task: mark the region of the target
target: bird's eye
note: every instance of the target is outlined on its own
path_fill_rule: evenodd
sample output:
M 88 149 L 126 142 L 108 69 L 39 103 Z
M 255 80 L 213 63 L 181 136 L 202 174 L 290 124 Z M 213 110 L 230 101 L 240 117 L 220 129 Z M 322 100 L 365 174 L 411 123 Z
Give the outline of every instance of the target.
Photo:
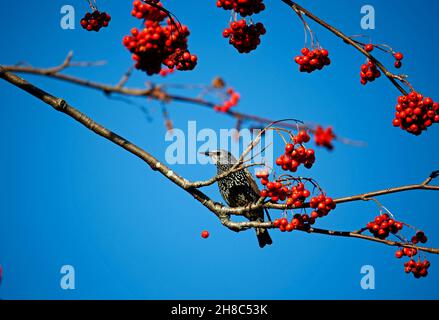
M 220 150 L 219 152 L 218 150 L 216 153 L 217 156 L 220 156 L 221 154 Z

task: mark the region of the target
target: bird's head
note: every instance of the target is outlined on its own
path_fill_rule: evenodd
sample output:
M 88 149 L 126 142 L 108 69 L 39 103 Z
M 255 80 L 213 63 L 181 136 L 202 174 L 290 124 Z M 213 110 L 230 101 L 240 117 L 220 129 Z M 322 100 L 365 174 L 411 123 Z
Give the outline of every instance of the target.
M 231 153 L 225 150 L 221 149 L 217 150 L 215 150 L 203 152 L 200 153 L 202 154 L 211 157 L 214 164 L 221 164 L 225 165 L 229 164 L 233 164 L 237 161 Z

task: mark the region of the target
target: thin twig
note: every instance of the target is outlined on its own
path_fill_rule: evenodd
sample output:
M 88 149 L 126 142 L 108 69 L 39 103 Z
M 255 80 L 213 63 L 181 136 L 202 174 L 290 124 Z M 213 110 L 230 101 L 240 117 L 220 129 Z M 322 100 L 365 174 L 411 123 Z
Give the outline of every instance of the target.
M 18 65 L 2 66 L 6 71 L 44 76 L 55 79 L 68 82 L 93 89 L 101 91 L 107 95 L 114 94 L 118 94 L 136 97 L 146 97 L 163 102 L 175 101 L 199 106 L 209 108 L 213 110 L 217 104 L 213 102 L 200 98 L 194 98 L 175 94 L 171 94 L 164 90 L 165 86 L 158 86 L 152 85 L 148 88 L 129 88 L 124 86 L 131 75 L 131 68 L 127 71 L 116 85 L 110 85 L 89 80 L 65 74 L 59 72 L 69 67 L 72 63 L 71 61 L 73 53 L 69 52 L 68 56 L 60 65 L 49 68 L 39 68 L 28 65 Z M 274 122 L 274 120 L 249 114 L 229 110 L 220 113 L 241 121 L 252 121 L 266 125 Z M 334 139 L 344 144 L 355 146 L 364 146 L 365 142 L 357 141 L 338 136 L 335 136 Z M 280 122 L 276 125 L 291 129 L 295 129 L 297 125 L 286 122 Z M 312 133 L 315 133 L 315 128 L 310 125 L 301 124 L 299 128 L 308 130 Z M 89 62 L 82 62 L 83 65 L 93 65 Z

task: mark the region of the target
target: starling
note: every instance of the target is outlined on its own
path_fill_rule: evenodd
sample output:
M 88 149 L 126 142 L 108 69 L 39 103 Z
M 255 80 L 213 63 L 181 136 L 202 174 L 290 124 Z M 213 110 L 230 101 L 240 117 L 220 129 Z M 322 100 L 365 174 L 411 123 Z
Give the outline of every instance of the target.
M 257 201 L 260 197 L 260 192 L 255 181 L 247 169 L 243 169 L 232 173 L 218 181 L 219 190 L 223 198 L 230 207 L 236 207 L 247 206 Z M 220 174 L 229 171 L 237 161 L 231 153 L 225 150 L 216 150 L 203 153 L 211 158 L 217 167 L 217 174 Z M 268 232 L 265 228 L 257 228 L 256 233 L 259 245 L 262 249 L 266 245 L 272 245 L 272 240 Z M 264 209 L 262 208 L 255 211 L 251 212 L 245 214 L 245 217 L 251 221 L 264 222 Z

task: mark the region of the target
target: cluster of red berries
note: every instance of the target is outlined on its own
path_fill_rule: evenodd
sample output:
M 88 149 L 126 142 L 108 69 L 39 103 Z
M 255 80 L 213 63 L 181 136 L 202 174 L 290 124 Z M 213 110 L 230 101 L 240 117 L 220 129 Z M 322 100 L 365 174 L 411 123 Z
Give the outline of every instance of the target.
M 187 49 L 181 48 L 177 48 L 168 58 L 164 60 L 164 64 L 169 68 L 171 69 L 175 66 L 176 69 L 182 71 L 189 70 L 193 70 L 195 67 L 197 63 L 198 59 L 196 55 L 192 55 Z
M 95 10 L 91 13 L 87 12 L 83 18 L 80 21 L 81 26 L 88 31 L 94 31 L 98 32 L 102 27 L 107 27 L 111 18 L 109 14 L 105 12 L 101 12 L 97 10 Z
M 166 68 L 162 68 L 159 73 L 160 75 L 164 77 L 168 75 L 169 74 L 173 73 L 176 70 L 172 68 L 172 69 L 165 67 Z
M 394 67 L 395 66 L 397 68 L 401 68 L 402 64 L 402 62 L 401 62 L 403 58 L 404 57 L 402 53 L 398 52 L 393 55 L 395 59 Z
M 232 88 L 228 88 L 226 91 L 226 93 L 229 98 L 221 105 L 215 105 L 214 108 L 215 111 L 223 112 L 225 113 L 229 111 L 230 109 L 238 104 L 240 97 L 239 93 L 238 93 Z
M 256 177 L 261 180 L 261 184 L 265 186 L 267 189 L 262 189 L 260 193 L 261 197 L 269 197 L 273 203 L 274 202 L 282 201 L 286 200 L 286 205 L 291 208 L 293 207 L 297 208 L 302 206 L 307 198 L 310 196 L 310 191 L 306 189 L 302 182 L 297 183 L 294 187 L 289 188 L 278 181 L 268 181 L 268 172 L 264 170 L 256 173 Z
M 414 259 L 410 259 L 408 262 L 404 263 L 404 271 L 407 273 L 412 273 L 416 279 L 417 278 L 426 277 L 428 274 L 428 268 L 430 267 L 430 263 L 427 259 L 421 262 L 420 259 L 417 263 Z
M 321 126 L 317 126 L 317 127 L 314 134 L 314 141 L 316 145 L 325 147 L 331 151 L 334 147 L 332 143 L 332 142 L 335 137 L 332 127 L 329 127 L 325 129 Z
M 266 32 L 265 28 L 263 24 L 259 22 L 255 24 L 247 24 L 247 22 L 244 18 L 240 20 L 231 22 L 229 28 L 224 29 L 223 34 L 223 38 L 229 38 L 229 43 L 233 45 L 240 53 L 248 53 L 256 49 L 261 42 L 260 36 L 265 34 Z
M 327 196 L 323 193 L 318 196 L 312 197 L 310 201 L 310 207 L 314 209 L 314 210 L 311 214 L 311 218 L 315 219 L 320 218 L 327 215 L 332 210 L 336 208 L 336 204 L 332 198 Z
M 135 62 L 135 68 L 145 71 L 149 75 L 160 73 L 163 64 L 170 69 L 176 68 L 178 70 L 193 70 L 197 63 L 197 56 L 191 55 L 187 49 L 187 38 L 190 32 L 186 26 L 181 26 L 177 31 L 175 26 L 171 20 L 167 18 L 167 25 L 160 25 L 158 21 L 145 20 L 145 29 L 141 30 L 134 28 L 131 31 L 131 36 L 124 36 L 123 43 L 128 50 L 132 53 L 132 58 Z
M 310 191 L 306 189 L 304 183 L 300 182 L 299 182 L 294 186 L 292 187 L 287 199 L 286 203 L 288 207 L 295 207 L 297 208 L 303 206 L 306 200 L 310 195 Z
M 313 165 L 315 161 L 315 153 L 313 149 L 307 149 L 301 144 L 310 140 L 309 135 L 305 131 L 301 131 L 295 138 L 294 144 L 289 142 L 285 147 L 285 153 L 276 159 L 276 164 L 286 171 L 296 172 L 299 166 L 303 164 L 305 168 L 310 169 Z
M 425 260 L 422 262 L 420 261 L 416 262 L 413 258 L 418 252 L 417 248 L 405 247 L 396 251 L 395 256 L 399 259 L 405 256 L 409 257 L 410 259 L 408 262 L 404 263 L 404 271 L 407 273 L 411 273 L 417 278 L 423 277 L 427 276 L 428 272 L 427 271 L 430 265 L 429 261 Z M 415 245 L 420 242 L 425 244 L 428 240 L 423 231 L 417 231 L 415 235 L 411 239 L 411 244 Z
M 315 219 L 311 218 L 308 214 L 295 214 L 291 220 L 290 223 L 287 218 L 275 219 L 273 223 L 274 227 L 279 229 L 282 232 L 290 232 L 294 230 L 295 229 L 305 230 L 309 229 L 311 225 L 315 224 Z
M 361 70 L 360 74 L 361 80 L 361 84 L 365 85 L 369 82 L 373 82 L 373 81 L 381 76 L 381 72 L 378 69 L 376 65 L 373 61 L 369 60 L 368 62 L 362 65 L 361 66 Z
M 264 10 L 265 10 L 265 5 L 262 0 L 217 0 L 216 5 L 220 8 L 227 10 L 233 10 L 238 13 L 243 17 L 245 17 L 253 14 L 257 14 Z
M 289 223 L 288 218 L 275 219 L 273 223 L 274 227 L 279 228 L 283 232 L 290 232 L 296 229 L 306 230 L 310 228 L 316 221 L 316 219 L 320 218 L 328 214 L 330 210 L 335 209 L 335 204 L 331 198 L 327 197 L 323 194 L 320 195 L 311 199 L 323 199 L 323 202 L 319 202 L 319 208 L 311 213 L 311 215 L 305 214 L 295 214 Z
M 284 201 L 291 192 L 290 191 L 288 187 L 284 186 L 281 182 L 275 181 L 271 182 L 267 179 L 262 177 L 261 182 L 266 188 L 267 189 L 262 189 L 260 193 L 261 197 L 270 197 L 270 198 L 272 202 Z
M 395 257 L 399 259 L 403 257 L 403 256 L 412 257 L 416 255 L 417 253 L 417 249 L 415 248 L 411 248 L 405 247 L 401 249 L 396 251 L 395 256 Z
M 439 103 L 435 102 L 430 98 L 426 97 L 424 98 L 422 94 L 413 91 L 405 96 L 398 97 L 398 103 L 396 107 L 396 113 L 393 121 L 393 125 L 415 135 L 419 135 L 430 126 L 434 123 L 439 122 Z
M 428 240 L 428 239 L 423 231 L 417 231 L 417 233 L 411 238 L 411 242 L 414 244 L 418 244 L 419 242 L 423 244 L 425 244 Z
M 135 17 L 139 19 L 145 19 L 153 21 L 163 21 L 167 16 L 166 12 L 157 7 L 162 7 L 162 4 L 157 0 L 152 0 L 148 1 L 152 4 L 145 3 L 139 0 L 135 0 L 133 3 L 133 8 L 131 14 Z
M 389 215 L 385 213 L 375 217 L 374 221 L 369 222 L 366 226 L 371 233 L 377 238 L 382 239 L 386 239 L 390 233 L 395 234 L 403 228 L 403 223 L 393 220 Z
M 318 49 L 318 48 L 311 50 L 305 47 L 301 51 L 301 55 L 295 56 L 295 61 L 299 66 L 300 72 L 306 72 L 310 73 L 316 70 L 321 70 L 324 66 L 328 66 L 331 63 L 328 50 L 324 49 Z
M 210 234 L 209 233 L 207 230 L 204 230 L 203 232 L 202 230 L 201 237 L 205 239 L 209 237 Z

